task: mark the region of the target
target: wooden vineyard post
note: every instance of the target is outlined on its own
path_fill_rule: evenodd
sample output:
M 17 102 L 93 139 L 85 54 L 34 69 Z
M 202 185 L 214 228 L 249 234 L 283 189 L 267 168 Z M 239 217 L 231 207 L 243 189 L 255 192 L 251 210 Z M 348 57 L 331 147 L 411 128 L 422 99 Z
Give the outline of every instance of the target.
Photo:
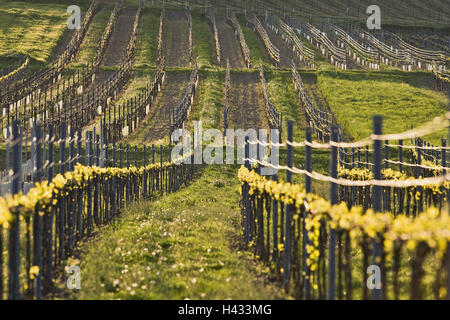
M 8 276 L 9 282 L 9 294 L 8 298 L 11 300 L 16 300 L 20 298 L 19 288 L 20 286 L 20 225 L 19 212 L 17 211 L 12 214 L 14 219 L 11 223 L 9 230 L 9 272 Z M 10 174 L 11 188 L 11 194 L 16 194 L 20 192 L 21 161 L 22 162 L 20 150 L 21 138 L 19 134 L 19 122 L 15 119 L 12 123 L 12 142 L 11 144 L 13 156 L 12 166 L 12 170 Z
M 366 165 L 366 169 L 369 169 L 369 146 L 366 146 L 365 153 L 365 159 Z
M 130 182 L 130 178 L 128 175 L 127 180 L 126 197 L 126 203 L 128 204 L 130 200 L 130 188 L 131 190 Z M 131 145 L 127 144 L 126 149 L 126 164 L 128 170 L 130 167 L 129 150 L 130 146 Z
M 68 199 L 70 201 L 70 205 L 68 208 L 69 212 L 68 213 L 68 225 L 69 233 L 68 237 L 69 241 L 68 246 L 69 244 L 69 249 L 72 250 L 74 246 L 74 220 L 75 202 L 73 198 L 74 194 L 73 192 L 70 192 Z M 74 169 L 74 132 L 71 126 L 70 130 L 69 145 L 69 170 L 71 173 Z
M 359 147 L 357 149 L 357 168 L 360 169 L 361 167 L 361 151 Z
M 117 178 L 115 174 L 112 179 L 112 185 L 111 196 L 111 216 L 115 217 L 118 215 L 117 204 Z M 117 167 L 116 160 L 116 146 L 115 142 L 113 142 L 112 149 L 112 159 L 113 167 Z
M 388 164 L 389 156 L 389 148 L 388 146 L 389 142 L 387 139 L 385 142 L 385 159 L 384 168 L 387 169 L 389 168 L 389 162 Z
M 422 170 L 420 166 L 422 165 L 422 149 L 423 143 L 421 139 L 418 139 L 417 144 L 418 144 L 417 153 L 417 162 L 418 166 L 416 167 L 417 169 L 416 179 L 417 177 L 419 180 L 422 174 Z M 417 201 L 417 215 L 423 212 L 423 187 L 418 185 L 417 190 L 419 194 Z
M 335 252 L 336 246 L 336 231 L 330 227 L 329 230 L 328 262 L 328 300 L 335 300 L 335 282 L 336 270 Z M 336 179 L 338 175 L 337 166 L 338 168 L 338 148 L 335 146 L 331 146 L 331 151 L 330 170 L 332 178 Z M 330 193 L 331 205 L 334 205 L 338 203 L 338 185 L 332 182 L 330 184 Z M 333 125 L 331 135 L 331 142 L 338 142 L 338 128 Z
M 285 205 L 285 228 L 284 251 L 283 278 L 283 285 L 286 291 L 290 290 L 289 289 L 290 272 L 291 262 L 291 224 L 291 206 L 287 202 Z M 292 168 L 293 164 L 292 160 L 293 152 L 292 144 L 293 140 L 293 121 L 289 119 L 287 127 L 287 151 L 286 164 L 288 168 L 289 168 L 286 172 L 286 182 L 291 184 L 292 180 L 292 171 L 288 170 Z
M 163 166 L 163 147 L 164 146 L 160 145 L 160 177 L 161 175 L 160 182 L 160 190 L 162 196 L 163 194 L 163 177 L 164 173 Z
M 446 160 L 446 144 L 447 140 L 445 139 L 441 139 L 441 143 L 442 147 L 441 152 L 441 164 L 443 168 L 447 168 L 446 167 L 447 165 Z M 449 213 L 450 213 L 450 189 L 447 189 L 446 191 L 447 201 Z M 448 172 L 446 171 L 448 170 L 444 169 L 443 170 L 442 174 L 444 175 Z M 450 279 L 450 275 L 449 273 L 449 277 Z M 448 288 L 447 289 L 448 291 Z
M 110 221 L 111 215 L 111 210 L 110 212 L 111 205 L 110 200 L 111 202 L 111 190 L 112 188 L 111 183 L 111 179 L 107 179 L 104 186 L 104 190 L 103 194 L 104 200 L 104 220 L 106 223 Z M 104 151 L 104 163 L 103 167 L 108 168 L 109 166 L 109 162 L 108 145 L 105 140 Z
M 256 253 L 260 256 L 262 260 L 265 260 L 266 256 L 264 245 L 264 228 L 263 205 L 263 201 L 262 197 L 257 197 L 256 201 L 257 203 L 257 211 L 256 216 L 257 224 L 256 228 L 257 232 L 256 237 Z M 259 144 L 256 144 L 256 160 L 261 161 L 263 156 L 262 151 Z M 258 175 L 261 175 L 261 165 L 258 161 L 257 166 L 257 171 Z M 263 136 L 260 131 L 258 135 L 258 141 L 263 141 Z
M 6 160 L 5 169 L 7 173 L 8 174 L 10 170 L 10 166 L 11 144 L 11 127 L 9 124 L 9 119 L 8 121 L 8 125 L 6 131 Z M 10 179 L 9 178 L 11 177 L 8 177 L 8 182 L 11 183 Z M 9 111 L 9 108 L 8 109 Z
M 310 242 L 307 229 L 306 231 L 305 221 L 303 219 L 303 267 L 305 274 L 305 281 L 304 292 L 306 301 L 311 299 L 310 284 L 310 269 L 307 263 L 308 258 L 309 260 L 309 253 L 307 253 L 306 247 Z M 312 150 L 311 146 L 306 145 L 305 148 L 305 168 L 307 172 L 312 173 Z M 305 189 L 306 193 L 312 193 L 311 184 L 311 177 L 305 174 Z M 312 142 L 312 129 L 308 126 L 305 133 L 306 141 L 310 143 Z M 304 217 L 306 219 L 306 212 Z
M 271 203 L 272 207 L 272 243 L 273 241 L 272 247 L 273 245 L 272 260 L 276 263 L 278 271 L 276 272 L 280 272 L 278 267 L 280 264 L 279 265 L 278 252 L 278 202 L 277 200 L 273 198 Z M 276 182 L 278 181 L 278 177 L 276 173 L 272 176 L 272 180 Z M 274 142 L 278 143 L 281 143 L 281 132 L 279 132 L 277 141 Z
M 249 195 L 249 187 L 247 183 L 245 183 L 243 188 L 245 203 L 245 222 L 244 235 L 246 246 L 248 247 L 250 240 L 250 234 L 249 236 L 250 229 L 251 209 Z M 249 171 L 250 169 L 249 154 L 249 142 L 248 144 L 249 139 L 247 135 L 245 138 L 245 166 Z
M 143 163 L 144 170 L 143 175 L 143 185 L 142 196 L 144 199 L 147 198 L 147 172 L 146 168 L 147 164 L 147 150 L 146 145 L 144 145 Z
M 64 198 L 60 198 L 59 205 L 59 227 L 58 232 L 59 240 L 58 255 L 59 261 L 63 260 L 65 256 L 64 248 L 65 242 L 65 227 L 66 223 L 65 204 Z M 65 158 L 66 136 L 66 123 L 62 122 L 60 126 L 60 170 L 59 170 L 61 174 L 65 174 L 66 170 L 65 169 Z
M 165 177 L 166 175 L 165 184 L 165 190 L 166 194 L 170 193 L 171 181 L 171 174 L 170 167 L 168 167 L 166 171 Z M 168 154 L 167 155 L 169 164 L 170 162 L 170 142 L 169 142 L 167 150 L 168 150 Z
M 156 172 L 155 168 L 152 168 L 152 182 L 151 195 L 153 196 L 156 189 L 156 183 L 155 178 L 156 180 L 156 176 L 155 172 Z M 156 145 L 152 144 L 152 163 L 154 166 L 155 162 L 155 146 Z
M 382 162 L 382 149 L 381 140 L 377 138 L 373 143 L 374 150 L 373 163 L 373 171 L 374 179 L 379 181 L 382 180 L 381 172 Z M 372 264 L 381 268 L 380 266 L 382 255 L 382 245 L 380 241 L 378 233 L 372 240 L 373 251 L 372 253 L 373 259 Z M 376 213 L 383 211 L 382 204 L 382 187 L 375 185 L 372 186 L 373 209 Z M 382 134 L 382 120 L 383 120 L 381 116 L 373 116 L 373 135 L 378 136 Z M 382 292 L 381 283 L 384 282 L 380 279 L 381 282 L 379 288 L 378 288 L 376 284 L 372 291 L 372 300 L 378 300 L 382 299 Z
M 139 196 L 138 184 L 137 177 L 134 177 L 134 200 L 138 200 Z M 137 151 L 137 147 L 135 144 L 134 149 L 134 164 L 137 169 L 138 166 Z
M 80 164 L 82 163 L 82 131 L 80 128 L 77 132 L 77 163 Z
M 97 225 L 100 223 L 99 218 L 100 193 L 100 180 L 99 176 L 96 177 L 95 186 L 94 196 L 93 213 L 93 217 L 94 221 Z M 95 164 L 98 168 L 99 164 L 99 156 L 100 152 L 99 141 L 99 135 L 94 132 L 95 138 L 96 139 L 95 144 L 95 153 L 96 155 L 95 160 Z
M 92 182 L 90 181 L 88 182 L 87 191 L 87 234 L 91 236 L 92 230 Z M 88 131 L 87 133 L 86 131 L 86 157 L 85 162 L 87 166 L 92 166 L 92 131 Z
M 403 170 L 403 146 L 403 141 L 401 138 L 398 142 L 399 146 L 398 154 L 399 160 L 399 171 L 402 172 Z M 403 213 L 403 205 L 404 194 L 405 194 L 403 189 L 400 189 L 399 192 L 399 212 L 402 213 Z
M 123 168 L 123 145 L 121 142 L 119 145 L 119 167 L 122 168 Z
M 39 268 L 39 272 L 35 277 L 35 287 L 34 294 L 36 299 L 39 300 L 41 299 L 42 291 L 42 248 L 43 222 L 43 218 L 37 209 L 34 214 L 33 220 L 34 242 L 33 264 Z M 36 156 L 34 182 L 40 182 L 42 179 L 42 147 L 41 126 L 35 122 L 36 153 Z
M 364 198 L 364 210 L 367 210 L 370 206 L 370 188 L 371 187 L 367 186 L 363 188 L 365 193 Z M 366 146 L 365 151 L 365 162 L 366 162 L 365 166 L 368 171 L 369 169 L 369 146 Z
M 44 232 L 43 247 L 45 248 L 43 261 L 43 288 L 44 294 L 49 292 L 51 290 L 53 275 L 53 222 L 55 210 L 55 207 L 52 203 L 50 210 L 44 216 Z M 53 125 L 49 124 L 48 129 L 48 171 L 47 175 L 48 181 L 52 181 L 54 176 L 54 130 Z

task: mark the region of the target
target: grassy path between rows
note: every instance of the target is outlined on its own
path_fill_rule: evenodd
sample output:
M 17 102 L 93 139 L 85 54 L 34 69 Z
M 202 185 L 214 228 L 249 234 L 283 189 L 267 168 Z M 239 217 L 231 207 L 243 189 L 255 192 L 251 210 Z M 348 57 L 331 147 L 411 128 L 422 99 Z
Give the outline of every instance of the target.
M 125 209 L 122 218 L 100 232 L 97 237 L 81 246 L 81 291 L 71 293 L 70 298 L 81 299 L 279 299 L 286 298 L 279 286 L 268 279 L 269 268 L 255 261 L 250 253 L 242 248 L 240 223 L 239 194 L 239 183 L 236 177 L 236 166 L 208 166 L 194 183 L 181 191 L 158 200 L 134 204 Z

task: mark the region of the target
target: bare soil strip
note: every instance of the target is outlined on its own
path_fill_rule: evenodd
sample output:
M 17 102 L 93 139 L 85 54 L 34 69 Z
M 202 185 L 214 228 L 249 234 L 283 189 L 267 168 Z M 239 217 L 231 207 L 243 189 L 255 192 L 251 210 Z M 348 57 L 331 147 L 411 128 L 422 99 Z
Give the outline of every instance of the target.
M 244 73 L 231 73 L 231 85 L 229 111 L 229 120 L 232 128 L 246 130 L 252 128 L 256 130 L 259 129 L 268 128 L 268 120 L 264 108 L 263 92 L 260 84 L 259 75 L 256 71 L 251 73 L 246 72 Z
M 124 8 L 119 14 L 117 21 L 114 28 L 113 34 L 106 51 L 102 63 L 103 66 L 115 66 L 119 65 L 123 62 L 126 57 L 128 44 L 133 32 L 133 25 L 136 14 L 137 8 Z
M 170 132 L 169 111 L 175 109 L 181 101 L 190 78 L 190 72 L 167 72 L 165 81 L 160 94 L 151 108 L 150 112 L 142 127 L 145 127 L 146 134 L 144 140 L 146 142 L 157 142 L 157 141 L 168 137 Z
M 226 67 L 226 62 L 228 58 L 231 68 L 245 68 L 246 66 L 243 54 L 238 41 L 236 37 L 233 29 L 226 21 L 224 17 L 217 16 L 216 21 L 218 30 L 218 34 L 221 47 L 222 67 Z
M 102 62 L 102 66 L 110 67 L 119 65 L 126 59 L 127 49 L 133 30 L 133 25 L 137 9 L 135 8 L 125 8 L 120 11 L 110 40 L 105 52 Z M 100 84 L 108 79 L 112 75 L 113 71 L 107 70 L 100 70 L 96 75 L 96 84 Z
M 164 40 L 163 44 L 164 48 L 164 54 L 166 58 L 166 67 L 189 67 L 189 44 L 188 23 L 185 11 L 168 11 L 166 14 L 166 19 L 164 25 L 164 30 L 163 32 Z
M 267 27 L 266 26 L 266 30 L 271 41 L 280 51 L 280 62 L 279 67 L 282 68 L 290 68 L 292 64 L 292 60 L 294 60 L 295 61 L 297 65 L 302 65 L 298 59 L 297 60 L 292 50 L 282 38 L 278 35 L 271 29 Z

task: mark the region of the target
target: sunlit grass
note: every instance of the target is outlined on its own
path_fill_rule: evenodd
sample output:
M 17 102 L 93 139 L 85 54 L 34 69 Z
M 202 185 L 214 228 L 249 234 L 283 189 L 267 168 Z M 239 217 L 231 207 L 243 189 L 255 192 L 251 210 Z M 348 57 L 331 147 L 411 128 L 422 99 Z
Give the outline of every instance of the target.
M 105 3 L 101 11 L 96 14 L 91 23 L 88 30 L 84 40 L 80 48 L 80 53 L 77 60 L 77 63 L 85 65 L 93 62 L 97 54 L 99 45 L 105 29 L 107 25 L 112 11 L 114 6 L 110 4 Z
M 135 66 L 155 66 L 158 56 L 158 40 L 160 17 L 160 9 L 151 8 L 146 8 L 140 20 L 138 50 L 137 48 L 136 57 Z
M 110 227 L 101 231 L 97 238 L 81 247 L 82 256 L 80 265 L 83 275 L 82 289 L 71 297 L 78 299 L 252 299 L 269 299 L 286 298 L 280 287 L 265 281 L 269 269 L 253 259 L 250 252 L 238 249 L 241 244 L 240 229 L 239 186 L 235 166 L 209 166 L 198 180 L 184 190 L 158 200 L 134 204 L 125 209 L 121 219 L 117 221 Z
M 199 120 L 202 121 L 202 126 L 204 130 L 211 128 L 223 129 L 223 114 L 224 92 L 225 72 L 201 72 L 201 80 L 197 98 L 194 102 L 194 106 L 190 117 L 191 121 Z
M 318 72 L 318 83 L 331 108 L 335 114 L 338 122 L 353 138 L 358 139 L 364 138 L 370 135 L 372 131 L 372 115 L 380 115 L 384 116 L 383 129 L 385 133 L 395 133 L 408 130 L 412 125 L 416 127 L 429 121 L 435 117 L 443 115 L 448 107 L 448 99 L 445 94 L 434 91 L 428 88 L 425 83 L 431 80 L 431 76 L 423 72 L 406 73 L 402 72 L 342 72 L 338 71 L 328 72 Z M 437 139 L 436 135 L 430 139 Z
M 192 14 L 193 22 L 193 46 L 194 56 L 197 56 L 199 59 L 199 66 L 201 67 L 205 66 L 210 67 L 216 65 L 216 57 L 214 40 L 213 35 L 208 24 L 205 22 L 205 18 L 203 14 Z
M 268 55 L 266 51 L 263 43 L 253 31 L 253 30 L 245 25 L 245 20 L 243 17 L 239 17 L 240 24 L 248 47 L 249 47 L 250 53 L 251 62 L 253 67 L 259 67 L 261 60 L 266 67 L 271 65 L 269 61 Z
M 63 35 L 67 27 L 66 20 L 69 16 L 66 11 L 68 5 L 15 2 L 8 2 L 0 1 L 0 56 L 7 56 L 17 54 L 28 54 L 32 58 L 41 62 L 47 62 L 52 55 L 52 51 L 56 48 L 58 41 Z

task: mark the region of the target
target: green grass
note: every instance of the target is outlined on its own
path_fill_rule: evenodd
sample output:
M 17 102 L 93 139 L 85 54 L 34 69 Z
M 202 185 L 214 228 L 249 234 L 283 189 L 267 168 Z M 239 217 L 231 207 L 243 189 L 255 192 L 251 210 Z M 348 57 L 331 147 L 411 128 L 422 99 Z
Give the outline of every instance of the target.
M 202 121 L 202 126 L 204 130 L 214 128 L 223 129 L 223 114 L 224 92 L 225 72 L 209 72 L 201 71 L 201 79 L 198 93 L 198 97 L 194 102 L 194 106 L 190 118 L 191 122 L 198 120 Z
M 262 61 L 264 66 L 272 66 L 269 60 L 268 55 L 265 49 L 264 45 L 255 32 L 250 28 L 246 26 L 244 18 L 240 17 L 239 21 L 244 35 L 245 40 L 250 51 L 250 55 L 251 61 L 253 67 L 259 67 L 260 63 L 260 59 Z
M 290 72 L 274 71 L 267 71 L 266 69 L 265 74 L 270 97 L 273 104 L 274 104 L 278 111 L 282 112 L 283 116 L 283 128 L 287 129 L 287 122 L 292 119 L 295 123 L 294 128 L 294 141 L 302 141 L 305 137 L 305 128 L 306 122 L 303 110 L 300 107 L 300 103 L 292 81 Z M 283 130 L 282 137 L 284 142 L 287 136 L 287 130 Z
M 100 232 L 97 238 L 81 246 L 82 289 L 78 293 L 74 293 L 70 298 L 83 299 L 268 299 L 286 298 L 279 287 L 268 282 L 266 275 L 269 269 L 256 262 L 248 252 L 240 249 L 241 244 L 240 211 L 238 204 L 239 194 L 239 184 L 236 178 L 236 166 L 209 166 L 198 180 L 184 190 L 155 201 L 130 205 L 123 213 L 122 218 Z
M 8 56 L 16 54 L 28 54 L 32 58 L 41 62 L 48 62 L 48 61 L 57 45 L 59 40 L 67 29 L 66 20 L 69 16 L 66 11 L 68 5 L 54 4 L 46 4 L 4 1 L 0 1 L 0 56 Z
M 111 4 L 104 3 L 102 9 L 102 10 L 95 15 L 88 30 L 80 48 L 80 52 L 77 60 L 77 64 L 87 65 L 89 63 L 93 62 L 97 54 L 99 45 L 105 29 L 107 25 L 112 11 L 114 6 Z
M 192 14 L 193 24 L 193 49 L 194 57 L 199 57 L 199 67 L 210 67 L 216 65 L 216 56 L 215 49 L 214 38 L 209 26 L 205 21 L 204 15 L 196 13 L 197 14 Z
M 318 72 L 318 84 L 337 118 L 339 124 L 355 139 L 365 138 L 372 133 L 372 115 L 383 115 L 383 133 L 397 133 L 410 129 L 411 124 L 416 127 L 431 120 L 436 116 L 442 116 L 448 107 L 448 99 L 444 94 L 429 89 L 425 83 L 430 80 L 431 75 L 421 72 L 406 73 L 402 72 L 342 72 L 338 71 L 332 72 Z
M 146 8 L 141 18 L 140 23 L 139 37 L 138 48 L 136 54 L 135 66 L 155 66 L 158 55 L 158 40 L 160 17 L 160 10 L 152 8 Z

